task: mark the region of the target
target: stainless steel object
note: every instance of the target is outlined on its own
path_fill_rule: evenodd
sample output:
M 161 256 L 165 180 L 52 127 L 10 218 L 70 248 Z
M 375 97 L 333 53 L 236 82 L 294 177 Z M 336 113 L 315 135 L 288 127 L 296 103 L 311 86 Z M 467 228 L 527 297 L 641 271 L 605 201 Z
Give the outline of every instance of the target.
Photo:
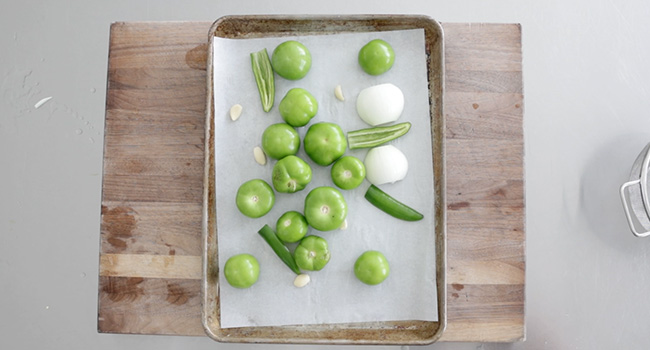
M 650 201 L 648 191 L 648 168 L 650 164 L 650 142 L 641 152 L 633 164 L 630 176 L 630 180 L 622 185 L 620 189 L 620 194 L 628 223 L 633 234 L 638 237 L 645 237 L 650 235 Z

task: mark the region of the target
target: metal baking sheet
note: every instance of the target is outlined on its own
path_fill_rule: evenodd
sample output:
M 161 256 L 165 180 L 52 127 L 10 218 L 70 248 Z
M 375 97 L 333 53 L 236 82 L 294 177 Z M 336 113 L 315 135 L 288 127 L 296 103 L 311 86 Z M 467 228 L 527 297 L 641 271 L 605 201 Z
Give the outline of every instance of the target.
M 218 256 L 216 226 L 215 190 L 214 137 L 213 123 L 214 117 L 212 74 L 212 56 L 208 61 L 208 98 L 206 128 L 206 168 L 204 206 L 204 238 L 203 323 L 208 335 L 219 341 L 244 342 L 318 343 L 389 344 L 426 344 L 434 341 L 440 336 L 446 322 L 445 297 L 445 237 L 444 172 L 444 129 L 442 113 L 442 81 L 443 65 L 442 30 L 439 24 L 428 17 L 416 16 L 350 16 L 322 17 L 242 16 L 223 18 L 214 23 L 208 35 L 229 38 L 250 38 L 377 31 L 413 29 L 423 29 L 425 33 L 431 119 L 434 184 L 434 199 L 435 229 L 438 306 L 438 322 L 412 321 L 373 322 L 340 324 L 325 324 L 294 326 L 226 328 L 220 327 Z

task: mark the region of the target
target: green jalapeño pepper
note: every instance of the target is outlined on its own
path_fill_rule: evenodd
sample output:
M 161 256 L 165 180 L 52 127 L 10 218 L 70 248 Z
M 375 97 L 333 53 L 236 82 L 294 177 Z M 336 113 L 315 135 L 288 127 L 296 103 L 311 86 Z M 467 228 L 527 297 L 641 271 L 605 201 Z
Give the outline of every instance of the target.
M 269 225 L 264 225 L 258 232 L 270 246 L 276 254 L 294 273 L 298 275 L 301 273 L 300 269 L 296 263 L 293 256 L 289 250 L 280 240 L 273 229 Z
M 371 185 L 366 192 L 365 197 L 369 202 L 379 209 L 396 218 L 407 221 L 418 221 L 423 219 L 423 215 L 417 211 L 392 197 L 374 185 Z

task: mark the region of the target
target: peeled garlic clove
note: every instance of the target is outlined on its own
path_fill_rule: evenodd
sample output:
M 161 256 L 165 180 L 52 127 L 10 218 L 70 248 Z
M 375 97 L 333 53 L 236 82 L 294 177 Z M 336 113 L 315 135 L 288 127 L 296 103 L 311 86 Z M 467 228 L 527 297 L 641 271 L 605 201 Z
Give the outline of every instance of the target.
M 267 160 L 266 157 L 266 156 L 262 149 L 258 146 L 257 146 L 253 149 L 254 157 L 256 162 L 261 165 L 265 165 Z
M 335 96 L 338 100 L 342 101 L 346 100 L 345 99 L 343 95 L 341 85 L 337 85 L 334 91 Z
M 230 115 L 231 120 L 235 121 L 241 116 L 243 108 L 240 104 L 236 104 L 232 106 L 229 113 Z
M 301 288 L 307 285 L 310 281 L 310 276 L 307 274 L 299 274 L 294 280 L 294 286 Z

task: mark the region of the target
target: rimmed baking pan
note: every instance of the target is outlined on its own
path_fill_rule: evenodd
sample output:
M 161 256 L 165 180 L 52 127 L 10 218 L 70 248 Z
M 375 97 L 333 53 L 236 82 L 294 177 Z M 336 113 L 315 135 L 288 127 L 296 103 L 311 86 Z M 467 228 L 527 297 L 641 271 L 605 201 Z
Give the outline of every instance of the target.
M 357 15 L 353 16 L 229 16 L 220 18 L 211 27 L 208 36 L 209 44 L 207 82 L 206 130 L 203 229 L 203 273 L 202 290 L 203 296 L 202 321 L 207 335 L 220 342 L 259 343 L 309 343 L 332 344 L 429 344 L 439 339 L 446 325 L 446 220 L 444 154 L 444 118 L 442 112 L 444 68 L 443 30 L 437 21 L 425 16 L 395 15 Z M 236 39 L 383 31 L 405 30 L 407 29 L 423 29 L 425 34 L 425 46 L 429 91 L 431 138 L 433 166 L 433 205 L 435 244 L 436 282 L 438 317 L 436 322 L 415 320 L 407 321 L 319 324 L 282 326 L 223 328 L 220 321 L 219 273 L 215 173 L 215 139 L 214 120 L 213 57 L 212 37 Z

